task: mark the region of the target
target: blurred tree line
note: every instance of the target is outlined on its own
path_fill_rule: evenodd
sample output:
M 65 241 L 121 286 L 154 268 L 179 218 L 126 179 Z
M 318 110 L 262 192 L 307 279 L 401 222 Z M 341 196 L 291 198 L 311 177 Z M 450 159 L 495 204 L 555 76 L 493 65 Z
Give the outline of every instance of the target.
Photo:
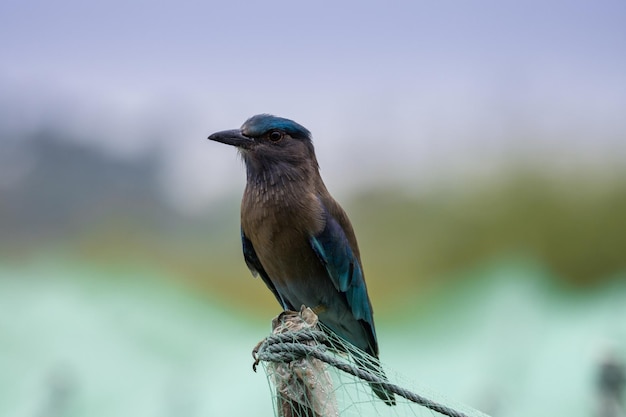
M 499 257 L 522 256 L 537 260 L 550 269 L 568 286 L 590 286 L 607 280 L 626 269 L 626 177 L 621 171 L 601 176 L 584 172 L 575 177 L 556 177 L 515 168 L 489 183 L 469 184 L 463 187 L 413 194 L 401 189 L 372 189 L 341 200 L 353 221 L 360 242 L 367 275 L 383 276 L 388 291 L 398 291 L 406 285 L 434 286 L 441 277 Z M 2 182 L 0 189 L 0 258 L 5 261 L 28 260 L 35 256 L 52 254 L 107 264 L 128 262 L 151 265 L 171 271 L 190 284 L 214 292 L 238 291 L 241 276 L 248 276 L 240 254 L 238 226 L 239 190 L 231 197 L 215 203 L 198 215 L 183 215 L 168 205 L 159 184 L 158 178 L 161 161 L 157 152 L 135 159 L 120 159 L 74 141 L 68 141 L 53 132 L 40 132 L 28 141 L 2 141 L 0 146 L 23 146 L 19 153 L 28 155 L 29 167 L 18 180 Z M 241 302 L 258 302 L 250 295 L 240 295 Z M 5 159 L 17 150 L 0 149 Z

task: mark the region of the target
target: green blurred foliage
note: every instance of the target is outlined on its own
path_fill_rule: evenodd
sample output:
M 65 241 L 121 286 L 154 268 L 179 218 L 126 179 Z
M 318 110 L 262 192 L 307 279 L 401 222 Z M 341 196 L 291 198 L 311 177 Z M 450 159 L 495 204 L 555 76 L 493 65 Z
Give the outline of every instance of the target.
M 616 176 L 612 179 L 590 179 L 585 182 L 572 179 L 556 179 L 523 172 L 516 172 L 502 178 L 499 182 L 456 191 L 435 192 L 417 197 L 408 197 L 399 191 L 373 191 L 360 196 L 350 204 L 350 210 L 361 244 L 367 274 L 383 276 L 384 288 L 394 281 L 394 286 L 415 284 L 427 288 L 446 276 L 452 276 L 455 271 L 466 270 L 486 261 L 505 256 L 522 256 L 538 261 L 553 271 L 563 283 L 573 286 L 587 286 L 608 279 L 617 272 L 626 270 L 626 177 Z
M 338 196 L 353 222 L 359 241 L 368 285 L 378 307 L 406 295 L 427 297 L 466 276 L 465 272 L 503 258 L 523 258 L 546 267 L 560 284 L 574 288 L 594 286 L 626 270 L 626 172 L 608 168 L 603 171 L 588 169 L 561 176 L 545 170 L 529 170 L 529 165 L 520 163 L 482 182 L 459 177 L 457 186 L 435 186 L 429 191 L 415 191 L 408 187 L 381 187 L 356 194 Z M 225 299 L 256 309 L 276 310 L 276 302 L 260 280 L 251 278 L 241 255 L 239 227 L 239 195 L 215 201 L 206 211 L 186 216 L 165 202 L 157 180 L 161 168 L 159 155 L 150 155 L 138 160 L 118 160 L 90 148 L 66 143 L 48 132 L 30 141 L 31 150 L 37 162 L 16 187 L 0 189 L 0 260 L 29 262 L 34 256 L 67 257 L 103 265 L 128 264 L 149 265 L 218 300 Z
M 542 177 L 516 173 L 495 184 L 471 187 L 467 189 L 410 196 L 400 190 L 372 190 L 344 202 L 357 232 L 370 291 L 376 295 L 377 306 L 409 294 L 426 297 L 454 282 L 457 273 L 506 257 L 521 257 L 535 261 L 547 268 L 567 287 L 587 287 L 607 280 L 626 269 L 626 258 L 623 250 L 626 246 L 626 181 L 618 179 L 611 183 L 555 181 Z M 275 302 L 260 280 L 253 280 L 243 262 L 239 240 L 238 201 L 230 199 L 193 219 L 173 221 L 165 228 L 132 217 L 132 212 L 112 217 L 98 225 L 62 240 L 44 243 L 36 251 L 49 251 L 51 246 L 58 250 L 61 241 L 64 254 L 102 264 L 131 263 L 151 265 L 218 300 L 223 297 L 244 306 L 275 311 Z

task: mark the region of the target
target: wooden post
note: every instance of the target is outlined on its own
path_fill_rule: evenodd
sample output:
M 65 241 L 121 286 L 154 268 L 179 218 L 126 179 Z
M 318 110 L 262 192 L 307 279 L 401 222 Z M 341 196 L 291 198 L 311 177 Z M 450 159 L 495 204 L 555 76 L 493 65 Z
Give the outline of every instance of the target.
M 302 358 L 286 363 L 270 363 L 267 368 L 276 391 L 276 403 L 279 417 L 339 417 L 338 409 L 331 378 L 325 367 L 324 363 L 317 359 L 311 358 Z M 317 327 L 318 320 L 316 314 L 309 308 L 302 306 L 300 312 L 288 311 L 283 312 L 272 321 L 272 328 L 273 334 L 279 334 Z M 315 345 L 315 341 L 310 341 L 309 345 Z

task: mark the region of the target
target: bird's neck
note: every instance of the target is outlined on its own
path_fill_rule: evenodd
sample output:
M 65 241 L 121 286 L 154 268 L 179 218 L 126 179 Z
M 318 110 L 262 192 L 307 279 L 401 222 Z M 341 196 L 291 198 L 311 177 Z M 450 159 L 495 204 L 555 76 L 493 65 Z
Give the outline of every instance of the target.
M 290 164 L 274 163 L 274 164 L 258 167 L 247 166 L 247 190 L 270 195 L 274 193 L 296 195 L 301 192 L 312 192 L 317 188 L 317 184 L 321 181 L 317 167 L 306 164 L 295 166 Z
M 248 168 L 247 183 L 242 202 L 242 220 L 251 228 L 261 225 L 270 229 L 274 227 L 274 223 L 293 223 L 311 230 L 318 228 L 318 217 L 315 213 L 311 212 L 311 208 L 319 204 L 318 197 L 320 186 L 324 187 L 316 167 L 288 167 L 275 165 L 271 169 L 252 171 Z

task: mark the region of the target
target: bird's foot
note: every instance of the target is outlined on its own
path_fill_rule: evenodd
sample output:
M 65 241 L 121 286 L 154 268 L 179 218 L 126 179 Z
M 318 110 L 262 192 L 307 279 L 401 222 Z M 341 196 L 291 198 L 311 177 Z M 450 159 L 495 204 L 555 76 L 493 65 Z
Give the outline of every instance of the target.
M 259 352 L 261 345 L 265 342 L 265 338 L 259 342 L 257 344 L 253 349 L 252 354 L 252 356 L 254 360 L 252 367 L 253 370 L 256 374 L 257 367 L 260 362 L 260 358 L 258 356 L 258 350 Z

